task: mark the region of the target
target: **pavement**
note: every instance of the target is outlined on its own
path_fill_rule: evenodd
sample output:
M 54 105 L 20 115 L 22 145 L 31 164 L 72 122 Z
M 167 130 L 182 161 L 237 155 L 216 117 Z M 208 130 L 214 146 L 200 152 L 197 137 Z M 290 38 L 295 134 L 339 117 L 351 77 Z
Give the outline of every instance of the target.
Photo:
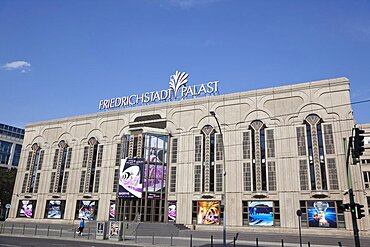
M 62 246 L 115 246 L 119 245 L 124 246 L 159 246 L 163 247 L 174 246 L 202 247 L 209 246 L 223 246 L 223 235 L 222 231 L 188 230 L 180 231 L 178 236 L 142 236 L 136 235 L 125 236 L 125 240 L 120 242 L 111 240 L 97 240 L 95 236 L 95 229 L 94 225 L 87 225 L 83 236 L 78 236 L 75 232 L 75 226 L 71 225 L 58 225 L 15 223 L 6 223 L 5 225 L 0 223 L 0 247 L 41 246 L 51 246 L 55 247 Z M 284 246 L 288 247 L 299 246 L 299 236 L 292 234 L 278 233 L 247 232 L 239 233 L 234 246 L 248 246 L 249 247 L 256 246 L 260 247 L 277 246 Z M 315 235 L 306 234 L 302 236 L 302 246 L 318 247 L 339 246 L 354 246 L 353 237 L 349 236 Z M 234 247 L 233 239 L 236 235 L 236 232 L 228 231 L 227 238 L 227 244 Z M 361 242 L 362 246 L 370 246 L 370 238 L 361 237 Z M 213 245 L 211 245 L 211 237 L 213 240 Z

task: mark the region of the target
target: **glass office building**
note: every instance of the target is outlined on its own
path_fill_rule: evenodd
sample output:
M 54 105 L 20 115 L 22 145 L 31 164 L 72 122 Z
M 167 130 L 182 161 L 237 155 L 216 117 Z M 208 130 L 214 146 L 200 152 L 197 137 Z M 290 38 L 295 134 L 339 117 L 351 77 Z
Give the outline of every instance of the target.
M 15 127 L 0 123 L 0 167 L 9 169 L 18 167 L 21 153 L 23 140 L 25 132 L 25 130 L 20 128 Z

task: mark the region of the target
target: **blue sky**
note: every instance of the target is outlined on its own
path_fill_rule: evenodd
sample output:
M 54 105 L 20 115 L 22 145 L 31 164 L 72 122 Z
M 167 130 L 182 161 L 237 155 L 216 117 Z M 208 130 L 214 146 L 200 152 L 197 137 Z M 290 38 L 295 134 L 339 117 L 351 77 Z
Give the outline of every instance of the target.
M 24 128 L 27 123 L 97 112 L 99 100 L 168 88 L 169 77 L 177 70 L 189 72 L 189 83 L 199 83 L 219 79 L 222 94 L 344 76 L 351 80 L 351 101 L 358 101 L 370 98 L 370 1 L 312 0 L 271 1 L 233 0 L 171 0 L 57 1 L 1 0 L 0 5 L 0 85 L 1 94 L 0 122 Z M 355 117 L 358 123 L 370 122 L 369 103 L 353 105 Z

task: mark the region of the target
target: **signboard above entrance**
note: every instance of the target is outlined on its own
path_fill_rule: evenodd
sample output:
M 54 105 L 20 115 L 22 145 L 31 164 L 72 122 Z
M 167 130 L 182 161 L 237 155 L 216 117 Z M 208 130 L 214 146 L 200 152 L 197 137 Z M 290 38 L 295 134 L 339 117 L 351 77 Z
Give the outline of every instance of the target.
M 219 81 L 211 81 L 203 84 L 187 86 L 188 78 L 188 73 L 176 71 L 174 75 L 170 76 L 169 88 L 163 90 L 157 91 L 147 92 L 140 94 L 135 94 L 127 96 L 111 98 L 112 99 L 103 99 L 99 101 L 99 110 L 102 110 L 118 108 L 123 108 L 131 106 L 141 105 L 164 101 L 168 101 L 182 99 L 193 98 L 198 96 L 202 96 L 218 94 L 218 85 Z

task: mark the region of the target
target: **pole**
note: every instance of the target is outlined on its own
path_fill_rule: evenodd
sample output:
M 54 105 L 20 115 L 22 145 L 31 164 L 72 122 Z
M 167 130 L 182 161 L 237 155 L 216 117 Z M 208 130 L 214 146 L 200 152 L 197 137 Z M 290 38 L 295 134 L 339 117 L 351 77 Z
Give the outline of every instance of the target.
M 223 246 L 226 246 L 226 162 L 224 142 L 223 134 L 221 129 L 220 124 L 216 115 L 214 111 L 210 111 L 210 114 L 214 117 L 216 121 L 220 132 L 222 144 L 223 163 L 223 199 L 224 203 L 223 212 Z
M 298 216 L 299 226 L 299 235 L 300 243 L 300 247 L 302 247 L 302 243 L 301 228 L 301 218 L 302 217 Z
M 353 229 L 355 244 L 356 247 L 360 247 L 359 230 L 358 228 L 356 215 L 355 210 L 356 205 L 355 204 L 353 191 L 352 186 L 352 181 L 350 168 L 349 161 L 350 152 L 350 148 L 352 145 L 352 137 L 349 137 L 349 141 L 347 149 L 346 162 L 347 172 L 348 186 L 349 190 L 348 191 L 350 202 L 350 208 L 352 220 Z

